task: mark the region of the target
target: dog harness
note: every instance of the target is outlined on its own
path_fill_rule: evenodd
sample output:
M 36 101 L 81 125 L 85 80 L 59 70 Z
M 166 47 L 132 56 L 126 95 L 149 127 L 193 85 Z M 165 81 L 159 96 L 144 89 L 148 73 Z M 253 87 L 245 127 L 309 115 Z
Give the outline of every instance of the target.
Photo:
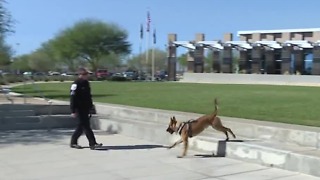
M 195 122 L 197 121 L 192 119 L 186 122 L 182 122 L 179 126 L 177 132 L 177 134 L 178 132 L 180 136 L 182 132 L 182 130 L 186 125 L 188 132 L 188 137 L 190 137 L 191 139 L 192 135 L 192 130 L 191 126 L 193 122 Z

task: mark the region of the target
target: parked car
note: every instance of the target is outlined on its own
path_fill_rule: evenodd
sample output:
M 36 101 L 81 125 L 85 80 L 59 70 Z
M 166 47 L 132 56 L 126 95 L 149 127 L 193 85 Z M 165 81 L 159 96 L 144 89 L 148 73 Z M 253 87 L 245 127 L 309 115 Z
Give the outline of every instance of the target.
M 98 69 L 96 72 L 96 77 L 99 79 L 106 79 L 109 75 L 108 70 L 106 69 Z
M 50 76 L 59 76 L 62 75 L 58 72 L 53 71 L 49 71 L 48 74 Z
M 154 76 L 155 78 L 155 80 L 160 81 L 167 80 L 168 75 L 166 71 L 161 71 Z
M 123 72 L 123 77 L 125 77 L 129 80 L 138 80 L 138 74 L 135 72 L 129 71 L 125 71 L 127 72 Z
M 24 72 L 23 75 L 27 77 L 28 77 L 32 76 L 32 72 Z

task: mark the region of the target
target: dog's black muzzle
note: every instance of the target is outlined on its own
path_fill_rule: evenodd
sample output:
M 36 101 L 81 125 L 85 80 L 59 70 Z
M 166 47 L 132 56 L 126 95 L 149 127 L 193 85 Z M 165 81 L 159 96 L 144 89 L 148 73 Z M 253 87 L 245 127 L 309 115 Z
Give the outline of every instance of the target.
M 174 132 L 174 130 L 172 130 L 169 126 L 166 131 L 170 133 L 171 134 L 175 133 Z

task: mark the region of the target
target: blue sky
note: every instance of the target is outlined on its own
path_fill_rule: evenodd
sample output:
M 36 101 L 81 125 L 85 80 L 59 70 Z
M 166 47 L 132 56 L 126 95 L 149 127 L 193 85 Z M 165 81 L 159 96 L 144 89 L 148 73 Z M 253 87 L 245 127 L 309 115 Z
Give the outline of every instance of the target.
M 195 33 L 205 33 L 206 40 L 222 39 L 224 33 L 229 32 L 235 33 L 240 30 L 255 30 L 278 29 L 301 28 L 316 28 L 320 27 L 320 21 L 317 15 L 319 11 L 320 4 L 320 0 L 290 0 L 292 1 L 281 0 L 199 0 L 197 4 L 192 0 L 81 0 L 8 0 L 7 7 L 16 21 L 15 30 L 16 32 L 7 38 L 7 42 L 13 46 L 18 55 L 31 52 L 39 47 L 42 43 L 55 36 L 58 32 L 80 20 L 87 18 L 95 18 L 107 22 L 112 22 L 116 23 L 128 31 L 129 35 L 129 40 L 132 44 L 132 53 L 135 54 L 139 53 L 140 35 L 140 23 L 146 23 L 146 13 L 149 8 L 151 15 L 151 29 L 156 28 L 157 34 L 157 42 L 156 47 L 164 49 L 167 42 L 167 33 L 178 33 L 178 40 L 193 40 L 195 37 Z M 145 49 L 145 39 L 142 48 Z M 182 48 L 178 51 L 186 52 Z M 233 37 L 237 40 L 236 33 Z

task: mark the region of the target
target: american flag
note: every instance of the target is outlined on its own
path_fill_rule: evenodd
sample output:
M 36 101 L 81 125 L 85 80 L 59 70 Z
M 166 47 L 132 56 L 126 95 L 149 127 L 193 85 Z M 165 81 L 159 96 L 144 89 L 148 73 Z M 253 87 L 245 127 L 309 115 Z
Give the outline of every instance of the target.
M 153 43 L 156 44 L 156 29 L 154 29 L 153 34 Z
M 140 39 L 143 39 L 143 24 L 141 24 L 140 31 Z
M 149 32 L 150 32 L 150 24 L 151 20 L 150 13 L 148 10 L 147 15 L 147 27 L 146 31 Z

